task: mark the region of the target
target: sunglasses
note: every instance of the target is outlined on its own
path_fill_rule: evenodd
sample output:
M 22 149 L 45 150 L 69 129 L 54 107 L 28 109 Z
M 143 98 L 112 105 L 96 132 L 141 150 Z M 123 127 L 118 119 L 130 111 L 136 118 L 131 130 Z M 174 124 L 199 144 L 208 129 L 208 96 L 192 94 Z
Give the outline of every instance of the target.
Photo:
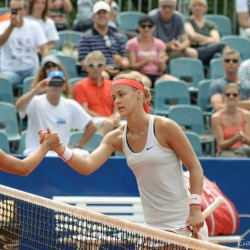
M 49 69 L 53 68 L 58 67 L 58 65 L 54 63 L 48 63 L 44 65 L 44 67 L 46 70 Z
M 105 46 L 109 48 L 112 46 L 111 40 L 110 39 L 108 35 L 105 35 L 103 38 L 105 42 Z
M 93 69 L 94 68 L 100 68 L 104 66 L 104 64 L 100 63 L 98 64 L 89 64 L 87 65 L 88 67 Z
M 173 5 L 162 5 L 161 8 L 164 9 L 168 9 L 173 10 L 175 6 Z
M 239 61 L 239 59 L 224 59 L 224 62 L 227 63 L 233 62 L 234 63 L 238 63 Z
M 236 93 L 225 93 L 225 96 L 230 97 L 230 96 L 237 97 L 239 95 Z
M 144 29 L 147 28 L 151 29 L 153 26 L 152 24 L 141 24 L 140 27 Z

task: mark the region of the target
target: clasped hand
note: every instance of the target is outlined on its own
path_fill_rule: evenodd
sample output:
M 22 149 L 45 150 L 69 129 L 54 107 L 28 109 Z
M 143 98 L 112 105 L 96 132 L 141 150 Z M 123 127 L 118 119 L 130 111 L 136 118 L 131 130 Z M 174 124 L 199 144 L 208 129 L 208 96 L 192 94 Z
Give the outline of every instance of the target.
M 40 137 L 40 144 L 44 143 L 47 147 L 50 150 L 57 151 L 58 148 L 62 145 L 62 141 L 61 141 L 59 136 L 57 132 L 52 132 L 48 127 L 46 131 L 39 130 L 38 133 Z

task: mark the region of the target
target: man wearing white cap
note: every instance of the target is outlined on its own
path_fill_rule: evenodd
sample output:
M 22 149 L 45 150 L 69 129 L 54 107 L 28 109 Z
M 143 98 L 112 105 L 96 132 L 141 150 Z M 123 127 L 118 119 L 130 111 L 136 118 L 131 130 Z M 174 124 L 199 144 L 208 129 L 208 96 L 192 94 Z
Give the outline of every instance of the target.
M 111 78 L 115 75 L 121 70 L 129 68 L 129 61 L 126 55 L 125 43 L 123 37 L 118 33 L 113 28 L 108 26 L 110 18 L 111 8 L 109 4 L 104 1 L 99 1 L 94 4 L 93 9 L 93 28 L 87 31 L 82 37 L 79 44 L 79 59 L 82 63 L 84 69 L 85 68 L 84 59 L 88 53 L 96 50 L 100 50 L 104 55 L 106 59 L 107 65 L 105 70 Z
M 177 0 L 159 0 L 159 10 L 151 15 L 156 25 L 155 36 L 160 39 L 164 41 L 166 45 L 166 50 L 170 58 L 178 57 L 183 56 L 197 58 L 198 54 L 196 50 L 190 47 L 190 42 L 188 36 L 185 31 L 184 26 L 183 18 L 179 14 L 175 13 L 176 5 Z

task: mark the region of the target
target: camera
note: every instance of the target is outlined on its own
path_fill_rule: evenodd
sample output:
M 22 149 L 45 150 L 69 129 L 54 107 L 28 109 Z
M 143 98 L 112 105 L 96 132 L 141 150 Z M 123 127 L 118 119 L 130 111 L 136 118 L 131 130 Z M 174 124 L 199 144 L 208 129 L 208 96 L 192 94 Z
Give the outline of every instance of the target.
M 16 9 L 11 9 L 12 16 L 13 15 L 17 15 L 18 10 Z
M 65 81 L 59 77 L 53 77 L 49 83 L 49 86 L 52 87 L 62 87 Z

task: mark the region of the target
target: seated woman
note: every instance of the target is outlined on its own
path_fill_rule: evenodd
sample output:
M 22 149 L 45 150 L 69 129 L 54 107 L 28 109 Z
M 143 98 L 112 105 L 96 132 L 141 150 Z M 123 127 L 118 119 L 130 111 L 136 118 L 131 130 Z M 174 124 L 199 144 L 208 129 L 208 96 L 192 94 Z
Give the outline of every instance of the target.
M 191 42 L 191 46 L 197 50 L 198 54 L 198 58 L 202 61 L 205 66 L 208 66 L 211 59 L 215 57 L 220 57 L 223 50 L 225 46 L 225 43 L 220 42 L 220 35 L 214 23 L 209 21 L 205 19 L 204 14 L 206 13 L 208 6 L 206 0 L 191 0 L 189 7 L 192 14 L 185 22 L 185 28 Z
M 238 107 L 239 98 L 240 94 L 239 86 L 235 83 L 231 83 L 225 87 L 224 91 L 225 105 L 225 109 L 220 110 L 213 114 L 211 122 L 212 122 L 212 130 L 214 134 L 217 145 L 217 156 L 220 157 L 231 158 L 250 157 L 250 112 L 244 109 Z
M 62 71 L 65 77 L 65 90 L 63 93 L 64 97 L 68 98 L 72 98 L 72 92 L 71 87 L 69 82 L 69 78 L 64 67 L 60 61 L 57 57 L 52 55 L 47 55 L 49 56 L 44 57 L 41 62 L 41 66 L 37 73 L 33 82 L 32 83 L 31 87 L 33 88 L 41 81 L 48 77 L 49 73 L 56 70 Z
M 157 38 L 153 38 L 153 34 L 155 27 L 154 22 L 151 17 L 147 16 L 140 17 L 139 24 L 138 28 L 139 36 L 129 39 L 126 46 L 131 69 L 139 71 L 142 75 L 143 79 L 142 79 L 147 87 L 154 87 L 155 80 L 179 80 L 173 76 L 164 73 L 166 70 L 166 63 L 169 57 L 166 55 L 164 42 Z

